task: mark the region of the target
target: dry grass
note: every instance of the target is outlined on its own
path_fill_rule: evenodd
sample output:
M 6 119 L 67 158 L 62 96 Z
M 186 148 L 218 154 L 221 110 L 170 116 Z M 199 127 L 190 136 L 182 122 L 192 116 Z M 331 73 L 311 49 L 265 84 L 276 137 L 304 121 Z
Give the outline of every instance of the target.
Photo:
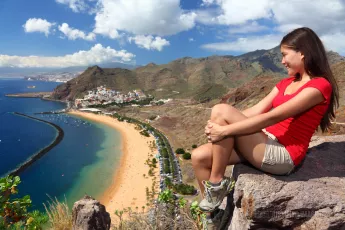
M 170 229 L 175 230 L 179 229 L 188 230 L 198 230 L 202 228 L 202 227 L 198 225 L 197 221 L 193 219 L 189 211 L 189 207 L 179 208 L 176 211 L 175 206 L 169 204 L 163 205 L 158 205 L 148 213 L 133 212 L 129 212 L 129 218 L 125 220 L 119 219 L 115 225 L 113 225 L 112 230 L 161 230 Z
M 49 218 L 49 221 L 50 229 L 59 230 L 68 230 L 72 229 L 72 215 L 67 205 L 67 202 L 59 202 L 56 197 L 54 201 L 51 197 L 50 199 L 51 201 L 52 202 L 48 202 L 48 207 L 44 204 L 45 209 L 47 214 Z

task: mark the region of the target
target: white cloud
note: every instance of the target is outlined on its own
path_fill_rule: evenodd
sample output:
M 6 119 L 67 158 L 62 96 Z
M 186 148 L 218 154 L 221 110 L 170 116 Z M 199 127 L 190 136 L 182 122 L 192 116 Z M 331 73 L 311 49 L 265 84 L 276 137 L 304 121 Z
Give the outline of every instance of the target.
M 138 36 L 128 38 L 129 42 L 130 42 L 134 41 L 137 46 L 138 44 L 138 47 L 147 49 L 148 50 L 155 50 L 162 51 L 162 50 L 164 46 L 169 46 L 170 44 L 170 42 L 160 37 L 154 37 L 150 35 L 146 36 L 142 35 L 136 35 Z
M 241 34 L 252 33 L 264 31 L 270 29 L 266 26 L 260 25 L 256 22 L 254 20 L 254 22 L 246 24 L 242 26 L 232 27 L 229 29 L 229 33 L 232 34 Z
M 231 25 L 244 23 L 249 20 L 254 20 L 262 18 L 271 18 L 270 5 L 271 0 L 259 0 L 261 1 L 253 0 L 249 0 L 245 1 L 241 0 L 224 0 L 219 3 L 224 13 L 213 19 L 222 24 Z
M 292 0 L 288 1 L 268 0 L 263 0 L 259 1 L 253 0 L 203 0 L 204 5 L 213 5 L 210 7 L 206 7 L 198 13 L 198 21 L 207 24 L 236 25 L 243 26 L 247 23 L 261 19 L 265 19 L 278 25 L 278 30 L 281 31 L 286 32 L 295 27 L 292 26 L 306 26 L 314 28 L 317 32 L 322 33 L 332 30 L 339 30 L 338 26 L 342 26 L 341 30 L 345 30 L 345 0 L 331 0 L 327 1 L 321 0 L 314 0 L 311 4 L 310 0 Z
M 299 28 L 304 26 L 300 24 L 284 24 L 286 25 L 281 25 L 275 28 L 276 29 L 281 32 L 286 33 L 287 33 L 293 30 L 294 29 Z
M 73 12 L 80 12 L 86 10 L 88 7 L 84 0 L 54 0 L 58 3 L 67 5 L 71 8 Z
M 195 41 L 194 38 L 190 38 L 188 39 L 190 43 L 191 42 Z
M 213 8 L 204 10 L 199 12 L 198 20 L 206 24 L 236 25 L 239 25 L 245 23 L 249 20 L 255 20 L 263 18 L 271 18 L 272 16 L 271 10 L 272 0 L 259 0 L 261 1 L 253 0 L 203 0 L 203 4 L 206 5 L 214 4 L 218 6 L 218 10 L 214 10 Z
M 118 51 L 109 47 L 104 47 L 100 44 L 97 44 L 90 49 L 86 51 L 82 50 L 75 53 L 63 56 L 52 57 L 32 56 L 18 56 L 0 55 L 0 67 L 59 67 L 80 66 L 84 66 L 98 64 L 113 61 L 128 62 L 132 61 L 135 57 L 135 55 L 124 50 L 120 50 Z
M 55 23 L 48 22 L 47 20 L 39 18 L 29 18 L 23 26 L 24 30 L 26 33 L 39 32 L 44 33 L 47 37 L 50 33 L 50 31 L 53 25 L 54 27 Z
M 288 27 L 288 25 L 301 25 L 310 27 L 317 32 L 321 34 L 342 30 L 345 31 L 345 13 L 344 15 L 345 7 L 345 2 L 342 0 L 332 0 L 326 1 L 320 0 L 316 0 L 311 3 L 309 0 L 292 0 L 294 1 L 285 2 L 279 1 L 272 4 L 272 11 L 274 14 L 274 18 L 277 23 L 282 27 Z
M 215 0 L 202 0 L 202 2 L 201 6 L 207 6 L 212 4 L 217 1 Z
M 282 38 L 282 35 L 264 35 L 266 36 L 262 36 L 242 37 L 235 40 L 235 41 L 219 43 L 214 43 L 206 44 L 201 46 L 202 48 L 214 51 L 230 51 L 243 52 L 247 52 L 259 49 L 269 49 L 279 45 L 280 42 Z
M 213 25 L 218 23 L 215 21 L 215 17 L 216 19 L 217 15 L 220 15 L 221 11 L 219 8 L 208 8 L 206 9 L 199 9 L 195 11 L 196 15 L 196 21 L 202 24 L 207 25 Z
M 194 12 L 186 12 L 180 8 L 180 0 L 144 0 L 146 1 L 138 0 L 99 0 L 99 4 L 98 11 L 95 18 L 95 27 L 94 32 L 112 38 L 118 38 L 120 31 L 130 33 L 136 35 L 156 35 L 161 36 L 177 34 L 179 32 L 188 30 L 194 27 L 196 15 Z
M 327 50 L 332 50 L 340 53 L 344 55 L 345 53 L 345 42 L 344 44 L 345 38 L 345 33 L 341 33 L 340 32 L 333 34 L 329 34 L 322 36 L 321 35 L 321 40 L 322 40 Z
M 90 33 L 87 35 L 82 31 L 80 30 L 69 27 L 70 26 L 66 23 L 63 23 L 62 25 L 58 27 L 61 32 L 70 40 L 83 39 L 89 41 L 93 41 L 96 39 L 96 35 L 94 33 Z
M 276 33 L 277 34 L 290 32 L 292 30 L 304 26 L 311 28 L 321 37 L 326 38 L 324 39 L 325 46 L 335 51 L 344 53 L 343 36 L 345 33 L 345 0 L 328 0 L 330 1 L 316 0 L 310 3 L 310 0 L 292 0 L 288 1 L 266 0 L 261 1 L 249 0 L 203 0 L 203 8 L 198 11 L 197 21 L 206 25 L 229 25 L 229 34 L 241 34 L 244 40 L 239 39 L 228 43 L 221 43 L 207 44 L 203 46 L 205 48 L 219 50 L 237 50 L 250 51 L 250 49 L 240 45 L 245 43 L 254 50 L 264 48 L 263 46 L 256 42 L 261 40 L 267 44 L 272 43 L 268 40 L 270 34 Z M 252 34 L 259 31 L 267 34 L 260 37 L 253 38 Z M 239 44 L 240 48 L 233 47 L 233 44 Z M 271 30 L 267 29 L 268 24 Z M 252 41 L 254 45 L 248 43 Z

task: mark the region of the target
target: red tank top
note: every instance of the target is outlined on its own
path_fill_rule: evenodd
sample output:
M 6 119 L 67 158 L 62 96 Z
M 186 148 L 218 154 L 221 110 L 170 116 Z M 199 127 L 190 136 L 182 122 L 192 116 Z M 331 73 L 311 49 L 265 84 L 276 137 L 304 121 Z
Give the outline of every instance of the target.
M 286 119 L 278 123 L 266 128 L 266 130 L 274 135 L 282 145 L 284 145 L 296 166 L 304 159 L 308 148 L 311 137 L 319 125 L 321 120 L 328 108 L 331 99 L 332 87 L 330 83 L 324 78 L 320 77 L 312 79 L 299 88 L 295 93 L 288 95 L 284 95 L 285 90 L 293 81 L 296 77 L 292 77 L 281 80 L 276 86 L 279 91 L 278 95 L 274 99 L 272 103 L 273 108 L 277 107 L 294 97 L 305 88 L 310 87 L 318 89 L 322 94 L 325 100 L 306 111 L 302 113 Z

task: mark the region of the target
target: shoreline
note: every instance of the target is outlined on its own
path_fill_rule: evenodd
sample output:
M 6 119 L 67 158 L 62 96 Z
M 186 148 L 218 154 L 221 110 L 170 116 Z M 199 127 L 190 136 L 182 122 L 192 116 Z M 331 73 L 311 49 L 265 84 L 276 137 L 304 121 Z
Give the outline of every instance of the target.
M 121 143 L 121 150 L 122 154 L 117 166 L 112 175 L 112 182 L 106 190 L 102 194 L 98 200 L 106 207 L 107 212 L 109 212 L 113 223 L 117 223 L 118 217 L 114 214 L 115 210 L 122 210 L 130 207 L 134 212 L 137 206 L 140 211 L 148 202 L 146 199 L 146 188 L 151 189 L 153 182 L 153 177 L 148 176 L 149 166 L 145 163 L 152 151 L 150 148 L 149 143 L 156 140 L 153 136 L 147 137 L 140 134 L 139 130 L 135 129 L 135 124 L 123 122 L 120 122 L 116 119 L 109 116 L 77 111 L 71 111 L 67 114 L 73 115 L 101 123 L 113 128 L 120 132 L 122 140 Z M 158 166 L 155 170 L 155 175 L 159 175 Z M 159 177 L 156 177 L 156 184 L 159 185 Z M 144 179 L 143 173 L 146 175 Z
M 27 93 L 21 93 L 7 94 L 4 96 L 8 97 L 25 98 L 40 98 L 47 97 L 52 95 L 52 92 L 31 92 Z
M 55 102 L 59 102 L 63 103 L 68 104 L 68 102 L 64 100 L 59 100 L 51 98 L 51 94 L 52 96 L 53 92 L 30 92 L 28 93 L 22 93 L 6 94 L 5 97 L 22 98 L 40 98 L 42 100 L 52 101 Z
M 16 176 L 23 172 L 24 171 L 38 160 L 47 153 L 53 148 L 61 142 L 64 136 L 64 132 L 61 127 L 55 124 L 38 118 L 32 117 L 31 116 L 16 112 L 13 113 L 13 114 L 27 118 L 39 121 L 47 124 L 51 126 L 57 130 L 57 135 L 53 142 L 44 148 L 40 150 L 28 159 L 22 164 L 20 165 L 15 169 L 5 174 L 9 175 Z

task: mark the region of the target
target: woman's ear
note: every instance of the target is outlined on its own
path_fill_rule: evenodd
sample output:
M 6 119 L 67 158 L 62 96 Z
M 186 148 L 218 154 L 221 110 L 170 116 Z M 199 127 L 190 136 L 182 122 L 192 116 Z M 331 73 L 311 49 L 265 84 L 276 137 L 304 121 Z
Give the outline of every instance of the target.
M 300 52 L 299 51 L 300 55 L 302 61 L 304 58 L 304 54 Z

